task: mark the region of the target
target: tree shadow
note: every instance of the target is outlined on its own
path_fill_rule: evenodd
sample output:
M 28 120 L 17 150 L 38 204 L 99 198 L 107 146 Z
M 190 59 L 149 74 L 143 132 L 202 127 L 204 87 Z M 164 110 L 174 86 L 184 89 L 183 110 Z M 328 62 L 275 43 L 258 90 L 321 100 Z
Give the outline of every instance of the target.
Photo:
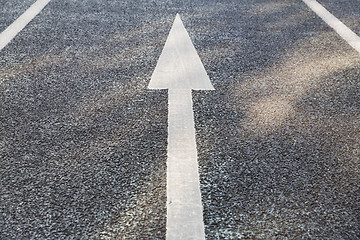
M 145 1 L 120 2 L 106 1 L 106 7 L 97 1 L 90 0 L 85 2 L 67 1 L 54 1 L 43 15 L 52 20 L 34 34 L 15 39 L 16 43 L 4 50 L 1 61 L 1 146 L 1 209 L 0 226 L 1 237 L 58 238 L 71 236 L 87 238 L 165 238 L 165 174 L 167 123 L 167 100 L 165 91 L 147 92 L 146 88 L 175 16 L 179 12 L 217 92 L 194 92 L 194 103 L 206 232 L 208 238 L 249 238 L 260 237 L 295 238 L 299 237 L 348 238 L 359 235 L 358 119 L 358 57 L 348 49 L 333 46 L 339 39 L 300 2 L 288 1 L 224 1 L 173 1 L 169 2 Z M 39 17 L 26 31 L 31 32 L 42 21 Z M 67 18 L 60 16 L 57 9 L 65 9 L 69 14 Z M 328 75 L 327 67 L 339 66 L 334 73 Z M 320 68 L 310 69 L 309 61 Z M 320 51 L 304 51 L 312 46 Z M 345 51 L 348 55 L 340 59 Z
M 198 41 L 210 41 L 210 49 L 203 52 L 206 67 L 217 91 L 195 93 L 194 101 L 203 203 L 207 237 L 215 239 L 244 239 L 261 238 L 292 239 L 303 238 L 352 239 L 360 235 L 359 212 L 360 191 L 359 187 L 359 107 L 360 95 L 358 82 L 360 57 L 329 28 L 318 19 L 300 2 L 272 2 L 258 1 L 259 5 L 231 5 L 224 11 L 222 21 L 207 22 L 209 26 L 227 33 L 214 40 L 210 34 Z M 223 59 L 209 58 L 205 56 L 215 56 L 219 52 Z M 197 45 L 200 49 L 206 45 Z

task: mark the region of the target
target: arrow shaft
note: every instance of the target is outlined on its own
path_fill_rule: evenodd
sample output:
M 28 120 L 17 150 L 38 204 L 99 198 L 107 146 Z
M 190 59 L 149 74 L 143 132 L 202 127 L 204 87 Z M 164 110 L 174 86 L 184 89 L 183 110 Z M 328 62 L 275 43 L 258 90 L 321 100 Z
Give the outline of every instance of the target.
M 192 105 L 192 94 L 190 89 L 169 89 L 168 138 L 167 180 L 167 239 L 205 239 L 203 217 L 203 211 L 201 199 L 197 158 L 197 151 L 196 147 L 194 119 Z

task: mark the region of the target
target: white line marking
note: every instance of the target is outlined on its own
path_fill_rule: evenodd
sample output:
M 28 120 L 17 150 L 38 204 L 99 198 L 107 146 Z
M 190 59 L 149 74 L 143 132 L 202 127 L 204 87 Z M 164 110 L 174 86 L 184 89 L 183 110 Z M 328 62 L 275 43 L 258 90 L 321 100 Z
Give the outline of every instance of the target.
M 357 35 L 338 19 L 327 10 L 319 3 L 315 0 L 304 0 L 302 1 L 306 4 L 320 17 L 332 28 L 346 41 L 357 51 L 360 53 L 360 37 Z
M 201 199 L 197 158 L 197 153 L 195 137 L 195 130 L 193 117 L 191 89 L 169 89 L 168 138 L 167 182 L 167 232 L 166 237 L 168 240 L 179 239 L 205 239 L 203 217 L 203 211 Z
M 35 16 L 41 12 L 41 10 L 52 0 L 38 0 L 33 4 L 17 19 L 6 29 L 0 34 L 0 51 L 22 30 Z
M 200 90 L 214 90 L 214 89 L 179 15 L 177 13 L 175 20 L 168 37 L 149 84 L 149 89 L 169 89 L 168 93 L 169 95 L 168 102 L 169 106 L 168 119 L 168 148 L 167 171 L 167 230 L 166 237 L 168 240 L 179 239 L 193 239 L 200 240 L 205 238 L 203 215 L 198 169 L 194 119 L 192 105 L 192 94 L 191 89 Z

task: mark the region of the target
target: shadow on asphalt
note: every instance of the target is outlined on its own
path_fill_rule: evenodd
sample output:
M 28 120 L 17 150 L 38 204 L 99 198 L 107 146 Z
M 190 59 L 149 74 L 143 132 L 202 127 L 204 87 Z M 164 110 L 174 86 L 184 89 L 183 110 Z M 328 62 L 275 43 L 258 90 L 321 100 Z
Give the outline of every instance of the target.
M 360 235 L 359 148 L 359 57 L 331 31 L 300 2 L 290 1 L 239 1 L 216 2 L 176 1 L 172 3 L 160 3 L 148 1 L 113 3 L 107 0 L 106 4 L 88 0 L 82 4 L 71 1 L 52 2 L 43 14 L 50 21 L 36 33 L 16 40 L 16 45 L 4 49 L 1 61 L 0 110 L 1 157 L 0 184 L 0 223 L 0 238 L 102 238 L 165 238 L 167 107 L 167 91 L 147 91 L 147 85 L 176 13 L 179 12 L 217 92 L 194 92 L 194 103 L 206 232 L 208 239 L 266 238 L 289 239 L 303 238 L 350 239 Z M 29 33 L 43 21 L 39 18 L 25 33 Z M 60 16 L 57 9 L 63 9 L 69 14 L 67 18 Z
M 215 20 L 206 24 L 212 28 L 221 30 L 216 40 L 205 34 L 198 41 L 210 42 L 209 50 L 204 46 L 204 51 L 199 50 L 201 56 L 217 91 L 212 93 L 206 92 L 194 92 L 194 102 L 204 214 L 207 238 L 212 239 L 296 239 L 300 238 L 353 239 L 360 235 L 360 214 L 359 163 L 360 152 L 359 119 L 360 87 L 358 83 L 359 75 L 359 54 L 353 50 L 330 29 L 318 19 L 300 2 L 296 3 L 292 1 L 264 3 L 257 6 L 244 8 L 235 5 L 223 10 L 221 21 Z M 215 56 L 219 54 L 222 58 L 205 58 L 209 56 Z M 205 16 L 197 22 L 205 21 Z

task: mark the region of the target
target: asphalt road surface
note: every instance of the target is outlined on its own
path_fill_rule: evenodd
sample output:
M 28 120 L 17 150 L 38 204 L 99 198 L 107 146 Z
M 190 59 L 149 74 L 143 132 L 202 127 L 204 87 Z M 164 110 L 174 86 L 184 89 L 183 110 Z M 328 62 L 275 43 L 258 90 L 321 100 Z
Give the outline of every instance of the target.
M 300 0 L 175 0 L 171 1 L 53 0 L 0 52 L 0 239 L 166 239 L 166 171 L 168 124 L 168 90 L 151 90 L 147 87 L 175 17 L 179 13 L 216 91 L 193 91 L 193 105 L 206 239 L 360 239 L 360 53 L 356 51 Z M 321 4 L 358 35 L 360 31 L 360 5 L 357 0 L 319 0 Z M 36 0 L 0 0 L 0 33 L 19 16 Z

